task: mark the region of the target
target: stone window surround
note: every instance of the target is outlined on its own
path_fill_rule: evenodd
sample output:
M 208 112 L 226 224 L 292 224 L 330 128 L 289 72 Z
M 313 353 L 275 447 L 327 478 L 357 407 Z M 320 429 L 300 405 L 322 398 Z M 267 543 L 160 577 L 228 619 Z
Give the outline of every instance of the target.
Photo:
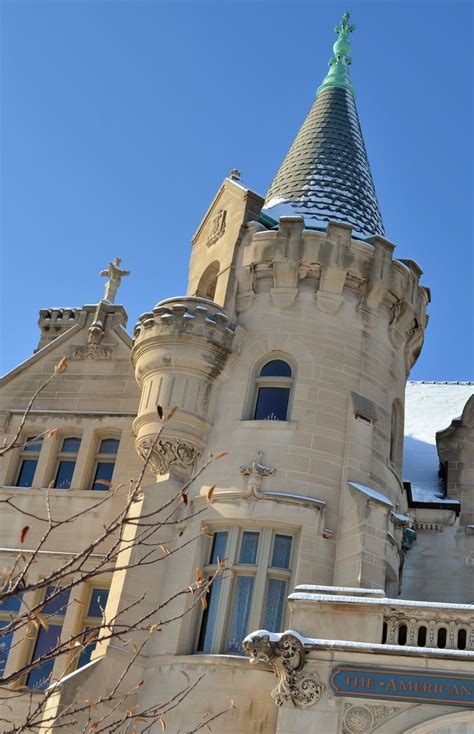
M 110 591 L 111 575 L 105 575 L 90 583 L 86 582 L 72 589 L 69 602 L 63 616 L 53 615 L 47 615 L 49 621 L 54 624 L 56 619 L 60 619 L 62 627 L 61 637 L 65 639 L 81 632 L 83 628 L 91 595 L 94 588 L 106 589 Z M 14 633 L 9 655 L 6 663 L 5 674 L 24 666 L 30 662 L 35 648 L 38 632 L 34 626 L 30 629 L 23 627 Z M 81 651 L 79 647 L 68 655 L 58 656 L 55 661 L 50 679 L 57 678 L 76 669 Z M 46 593 L 45 589 L 24 594 L 19 613 L 23 612 L 26 606 L 31 608 L 42 601 Z M 27 676 L 13 683 L 14 688 L 24 685 Z M 44 696 L 43 690 L 33 691 L 34 695 Z
M 271 350 L 260 356 L 251 371 L 251 378 L 246 398 L 244 411 L 241 420 L 244 421 L 254 422 L 254 417 L 258 394 L 258 388 L 264 384 L 258 384 L 265 382 L 265 386 L 272 387 L 290 387 L 286 421 L 257 420 L 256 423 L 266 425 L 275 423 L 287 425 L 292 423 L 291 418 L 293 408 L 296 380 L 297 382 L 297 365 L 295 360 L 292 356 L 285 352 L 280 350 Z M 292 373 L 291 378 L 271 377 L 260 378 L 260 371 L 267 363 L 274 360 L 281 360 L 285 362 L 290 366 Z
M 115 438 L 121 440 L 122 431 L 115 427 L 101 426 L 96 428 L 89 426 L 83 428 L 78 426 L 63 426 L 59 428 L 55 427 L 50 430 L 52 435 L 48 435 L 48 428 L 38 425 L 25 427 L 21 441 L 46 433 L 38 458 L 38 462 L 31 487 L 17 487 L 16 483 L 21 464 L 25 454 L 21 447 L 12 451 L 5 470 L 3 486 L 21 491 L 32 489 L 48 489 L 53 492 L 86 491 L 97 491 L 90 490 L 96 463 L 96 457 L 102 440 L 106 438 Z M 70 437 L 77 437 L 82 439 L 76 458 L 76 464 L 69 489 L 49 487 L 50 483 L 54 481 L 59 463 L 58 455 L 60 454 L 63 440 Z M 114 458 L 117 463 L 121 448 L 120 444 Z
M 218 607 L 216 628 L 211 652 L 197 651 L 203 616 L 203 610 L 196 619 L 193 649 L 198 655 L 221 654 L 231 655 L 235 653 L 222 653 L 229 627 L 233 600 L 235 573 L 239 571 L 245 575 L 253 575 L 255 582 L 252 594 L 252 601 L 248 624 L 250 630 L 254 623 L 258 629 L 263 622 L 265 595 L 269 578 L 280 578 L 286 580 L 288 593 L 294 584 L 296 562 L 299 550 L 299 528 L 278 524 L 242 522 L 206 525 L 206 536 L 202 547 L 203 575 L 209 577 L 215 570 L 215 566 L 209 563 L 214 533 L 227 531 L 229 533 L 226 548 L 226 566 L 231 570 L 224 574 Z M 292 536 L 292 545 L 289 569 L 273 569 L 269 567 L 276 534 Z M 257 560 L 254 568 L 237 563 L 243 532 L 260 532 Z M 283 629 L 288 621 L 288 608 L 285 603 L 281 625 Z

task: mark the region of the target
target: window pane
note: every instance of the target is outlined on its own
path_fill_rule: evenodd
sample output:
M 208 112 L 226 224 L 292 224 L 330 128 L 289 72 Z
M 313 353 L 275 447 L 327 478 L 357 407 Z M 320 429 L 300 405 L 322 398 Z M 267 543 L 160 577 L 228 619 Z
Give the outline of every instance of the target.
M 11 644 L 13 636 L 13 632 L 7 633 L 4 636 L 0 631 L 0 675 L 2 675 L 5 669 L 9 651 Z M 6 620 L 0 620 L 0 630 L 8 624 L 10 622 Z
M 67 438 L 63 441 L 62 450 L 63 453 L 74 453 L 74 454 L 78 453 L 80 447 L 81 439 L 76 437 L 70 437 L 72 438 Z
M 247 633 L 247 629 L 252 597 L 254 578 L 250 576 L 237 576 L 235 587 L 235 591 L 232 614 L 227 645 L 225 652 L 243 655 L 242 642 Z
M 42 610 L 44 614 L 65 616 L 67 605 L 68 604 L 71 590 L 67 589 L 68 590 L 62 591 L 49 601 L 46 602 Z M 46 594 L 46 600 L 60 589 L 53 586 L 48 586 Z
M 271 567 L 276 568 L 289 569 L 290 565 L 290 561 L 292 541 L 292 537 L 284 535 L 277 534 L 275 535 Z
M 102 483 L 104 481 L 111 482 L 112 477 L 115 465 L 115 462 L 99 462 L 97 465 L 92 488 L 94 490 L 109 490 L 109 485 Z
M 42 442 L 40 441 L 35 442 L 31 441 L 27 441 L 23 449 L 25 451 L 39 452 L 40 451 L 42 446 Z
M 259 532 L 243 532 L 239 558 L 239 564 L 255 564 L 256 562 L 259 538 Z
M 260 372 L 260 376 L 278 376 L 291 377 L 292 375 L 291 367 L 283 360 L 272 360 L 263 366 Z
M 66 489 L 70 487 L 73 474 L 76 462 L 74 461 L 60 461 L 56 477 L 55 484 L 54 483 L 55 488 Z
M 35 660 L 46 654 L 56 646 L 60 637 L 62 627 L 59 625 L 49 625 L 48 631 L 41 627 L 38 633 L 37 639 L 32 659 Z M 44 662 L 41 666 L 30 673 L 27 679 L 27 686 L 39 690 L 43 690 L 48 687 L 49 681 L 54 664 L 54 658 Z
M 93 617 L 102 618 L 102 609 L 105 609 L 108 597 L 109 591 L 106 589 L 93 589 L 87 615 L 89 617 Z
M 197 650 L 201 652 L 210 653 L 212 650 L 212 646 L 216 622 L 222 580 L 221 575 L 215 578 L 210 590 L 208 597 L 208 604 L 204 612 L 202 621 L 201 628 Z
M 116 454 L 118 450 L 119 440 L 110 438 L 109 439 L 105 439 L 101 441 L 99 452 L 101 454 Z
M 227 543 L 228 532 L 218 532 L 213 535 L 213 540 L 209 564 L 216 564 L 219 558 L 221 561 L 225 556 L 226 545 Z
M 278 579 L 269 578 L 268 583 L 267 592 L 265 604 L 263 625 L 264 629 L 273 632 L 280 632 L 286 594 L 286 581 Z
M 24 459 L 21 464 L 19 475 L 16 486 L 21 487 L 30 487 L 32 484 L 37 464 L 38 463 L 36 459 Z
M 289 388 L 271 387 L 259 387 L 254 418 L 256 420 L 286 420 L 287 416 L 287 412 L 290 390 Z
M 79 668 L 85 665 L 90 662 L 92 653 L 97 645 L 96 638 L 86 645 L 83 649 L 79 657 L 78 663 L 77 667 Z M 89 626 L 84 629 L 84 634 L 82 640 L 83 642 L 87 637 L 91 629 Z M 98 632 L 97 630 L 96 637 L 97 637 Z
M 20 609 L 22 598 L 22 594 L 12 596 L 8 598 L 4 601 L 0 603 L 0 611 L 8 611 L 17 613 Z

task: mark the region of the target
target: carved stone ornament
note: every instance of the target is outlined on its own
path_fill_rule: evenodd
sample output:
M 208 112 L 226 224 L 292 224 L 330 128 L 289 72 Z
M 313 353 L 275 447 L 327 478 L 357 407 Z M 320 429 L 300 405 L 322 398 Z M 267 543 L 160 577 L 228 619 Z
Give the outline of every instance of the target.
M 223 209 L 219 209 L 212 221 L 209 234 L 207 241 L 207 246 L 210 247 L 224 234 L 226 226 L 226 218 L 227 212 Z
M 343 729 L 343 734 L 368 734 L 374 730 L 384 720 L 392 715 L 397 710 L 396 707 L 391 707 L 383 705 L 358 705 L 346 704 L 344 708 Z
M 280 706 L 287 702 L 291 702 L 299 708 L 307 708 L 317 703 L 325 687 L 320 681 L 316 674 L 304 672 L 305 658 L 304 645 L 294 634 L 286 633 L 277 641 L 271 641 L 269 634 L 256 635 L 244 642 L 243 647 L 249 655 L 251 663 L 262 661 L 270 665 L 278 680 L 271 694 L 276 704 Z
M 104 335 L 104 329 L 102 321 L 96 320 L 90 325 L 88 332 L 88 344 L 93 345 L 98 345 L 102 342 Z
M 195 447 L 177 439 L 159 439 L 153 448 L 151 456 L 148 463 L 156 475 L 161 475 L 165 474 L 173 467 L 179 470 L 187 472 L 194 466 L 201 452 Z M 153 445 L 155 439 L 150 436 L 142 439 L 137 442 L 137 450 L 143 459 L 147 459 L 149 454 L 150 449 Z
M 257 496 L 262 484 L 262 478 L 266 476 L 274 476 L 276 469 L 263 463 L 263 452 L 258 452 L 255 461 L 248 466 L 241 466 L 240 471 L 244 477 L 248 477 L 246 489 L 243 497 Z
M 77 345 L 72 347 L 72 358 L 82 360 L 86 359 L 99 360 L 108 360 L 112 358 L 114 347 L 111 345 L 97 344 L 89 344 L 85 345 Z

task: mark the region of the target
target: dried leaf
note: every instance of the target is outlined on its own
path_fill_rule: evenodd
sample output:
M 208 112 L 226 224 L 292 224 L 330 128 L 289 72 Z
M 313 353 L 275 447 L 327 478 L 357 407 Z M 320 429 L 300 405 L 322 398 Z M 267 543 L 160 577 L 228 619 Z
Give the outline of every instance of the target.
M 203 594 L 200 599 L 202 608 L 204 610 L 206 609 L 208 605 L 206 597 L 206 594 Z
M 137 654 L 139 650 L 138 646 L 134 643 L 132 643 L 132 647 L 135 653 Z
M 236 707 L 233 699 L 230 699 L 230 705 L 231 709 L 235 709 Z
M 162 406 L 161 405 L 157 405 L 157 412 L 160 419 L 161 420 L 163 420 L 163 415 L 164 415 Z
M 23 543 L 30 529 L 30 527 L 28 526 L 24 526 L 21 532 L 20 537 L 20 542 Z
M 92 708 L 97 708 L 97 704 L 91 700 L 90 699 L 86 699 L 85 698 L 84 703 Z
M 85 602 L 79 599 L 75 598 L 74 597 L 73 601 L 80 605 L 85 606 Z
M 153 634 L 154 632 L 161 631 L 161 629 L 157 623 L 151 625 L 149 631 Z
M 48 488 L 54 488 L 55 482 L 54 480 L 51 480 L 48 485 Z
M 111 481 L 103 479 L 99 479 L 95 481 L 95 484 L 102 484 L 110 488 L 112 485 Z
M 204 584 L 205 580 L 202 574 L 202 569 L 200 568 L 196 568 L 195 571 L 196 578 L 198 587 L 200 587 Z
M 180 495 L 181 502 L 186 506 L 188 503 L 188 497 L 186 492 L 184 491 L 182 491 Z
M 212 456 L 213 459 L 216 460 L 223 458 L 229 455 L 229 452 L 225 451 Z
M 162 544 L 160 544 L 159 547 L 165 555 L 170 555 L 172 551 L 166 546 Z
M 165 419 L 166 422 L 170 421 L 174 416 L 178 410 L 178 406 L 176 406 L 171 409 L 171 410 L 167 415 Z
M 142 686 L 144 683 L 144 679 L 141 679 L 137 685 L 138 686 Z
M 190 591 L 190 592 L 194 594 L 195 589 L 194 588 L 194 587 L 190 585 L 189 587 L 188 585 L 188 587 Z
M 93 722 L 90 727 L 90 731 L 96 731 L 98 727 L 98 722 Z
M 146 718 L 142 716 L 137 716 L 133 718 L 134 723 L 135 722 L 146 722 Z
M 208 724 L 206 724 L 206 728 L 211 732 L 212 732 L 212 729 L 210 725 Z
M 55 367 L 55 372 L 56 374 L 60 374 L 66 372 L 68 368 L 68 359 L 67 357 L 63 357 L 60 361 Z
M 48 438 L 51 438 L 58 434 L 58 428 L 56 428 L 51 430 L 46 434 Z
M 96 640 L 97 635 L 97 631 L 95 630 L 94 630 L 87 635 L 83 641 L 83 645 L 85 646 Z
M 213 498 L 214 492 L 216 488 L 216 485 L 212 485 L 209 489 L 207 493 L 207 500 L 209 504 L 212 504 L 213 502 Z
M 48 620 L 43 613 L 39 612 L 35 612 L 35 618 L 33 621 L 33 623 L 36 619 L 42 627 L 47 631 L 49 628 L 49 624 Z
M 161 718 L 160 717 L 159 721 L 162 731 L 165 731 L 166 729 L 166 725 L 165 721 Z

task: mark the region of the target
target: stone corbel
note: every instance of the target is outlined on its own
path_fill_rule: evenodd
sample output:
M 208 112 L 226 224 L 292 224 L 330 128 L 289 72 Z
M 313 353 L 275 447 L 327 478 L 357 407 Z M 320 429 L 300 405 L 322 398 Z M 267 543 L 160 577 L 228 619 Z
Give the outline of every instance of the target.
M 273 303 L 277 308 L 287 308 L 293 304 L 297 297 L 298 293 L 297 285 L 299 265 L 296 261 L 273 261 L 273 270 L 274 286 L 271 291 L 271 295 Z
M 255 265 L 253 264 L 237 268 L 236 275 L 238 285 L 237 298 L 237 311 L 241 313 L 249 309 L 252 305 L 255 299 L 256 283 Z
M 155 444 L 155 438 L 152 436 L 147 436 L 138 440 L 136 446 L 138 452 L 144 460 L 148 459 L 150 467 L 157 476 L 164 475 L 173 468 L 180 473 L 189 474 L 194 467 L 201 453 L 196 447 L 177 438 L 160 438 Z
M 263 477 L 272 476 L 277 472 L 275 468 L 263 464 L 263 452 L 258 452 L 256 459 L 253 463 L 248 466 L 244 466 L 240 468 L 241 473 L 244 477 L 248 477 L 246 484 L 246 488 L 242 496 L 246 499 L 251 497 L 258 498 L 262 485 Z
M 404 342 L 411 323 L 413 319 L 413 312 L 409 305 L 404 301 L 398 301 L 393 305 L 389 327 L 389 335 L 392 343 L 396 348 Z
M 325 687 L 320 681 L 317 675 L 304 671 L 305 661 L 305 652 L 303 643 L 296 635 L 289 633 L 282 634 L 277 641 L 273 641 L 270 633 L 264 632 L 249 636 L 242 644 L 249 657 L 251 663 L 262 662 L 269 664 L 277 678 L 277 683 L 271 693 L 272 697 L 277 705 L 281 706 L 289 701 L 299 708 L 308 708 L 318 702 Z
M 319 309 L 325 313 L 335 314 L 338 311 L 343 301 L 343 297 L 342 293 L 346 278 L 347 271 L 338 267 L 331 266 L 327 266 L 322 269 L 320 281 L 320 286 L 316 294 L 316 300 Z

